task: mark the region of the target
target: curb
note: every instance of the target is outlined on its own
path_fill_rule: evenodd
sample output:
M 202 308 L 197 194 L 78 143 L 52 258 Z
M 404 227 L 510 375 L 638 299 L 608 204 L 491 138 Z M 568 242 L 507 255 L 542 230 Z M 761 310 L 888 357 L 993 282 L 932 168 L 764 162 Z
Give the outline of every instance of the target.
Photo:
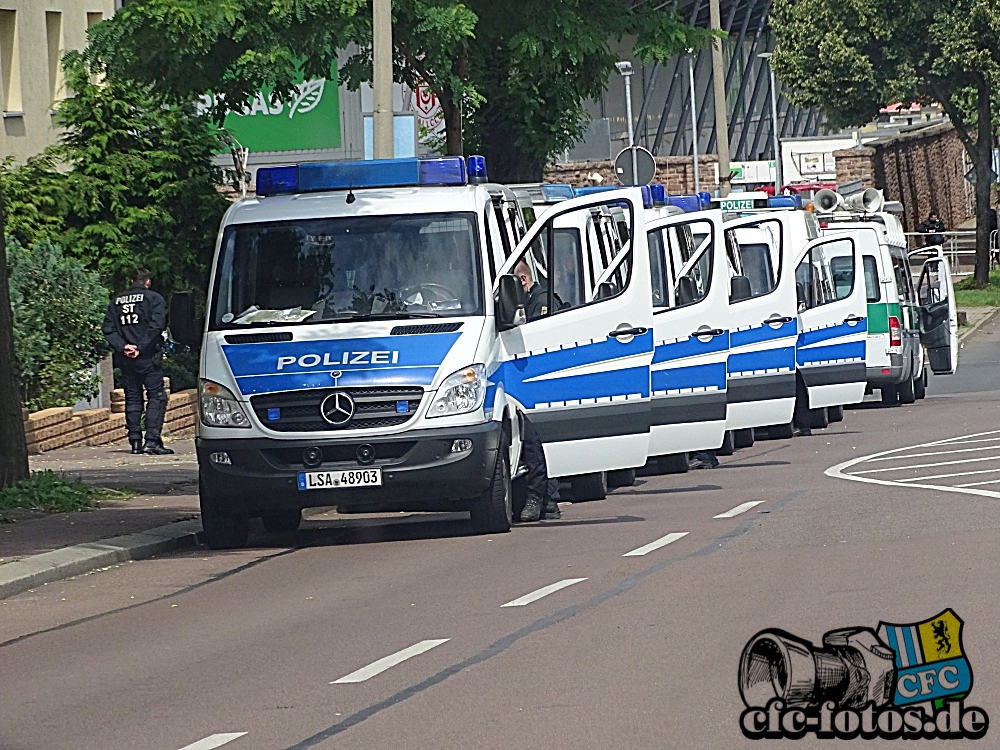
M 967 339 L 973 335 L 980 327 L 994 318 L 1000 310 L 1000 308 L 996 308 L 984 318 L 959 335 L 958 339 L 959 343 L 963 343 Z
M 144 559 L 183 547 L 194 546 L 201 529 L 201 520 L 194 519 L 165 525 L 143 532 L 115 537 L 68 547 L 28 557 L 19 561 L 0 565 L 0 600 L 39 586 L 121 562 Z

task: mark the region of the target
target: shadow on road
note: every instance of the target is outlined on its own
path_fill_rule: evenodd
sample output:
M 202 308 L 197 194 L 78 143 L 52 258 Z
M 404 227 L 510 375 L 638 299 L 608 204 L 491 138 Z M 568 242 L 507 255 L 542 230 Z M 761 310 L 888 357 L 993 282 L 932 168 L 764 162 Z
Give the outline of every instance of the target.
M 720 485 L 713 485 L 704 484 L 694 486 L 671 488 L 640 490 L 630 490 L 626 491 L 618 490 L 613 494 L 616 496 L 641 495 L 654 495 L 717 490 L 722 489 Z

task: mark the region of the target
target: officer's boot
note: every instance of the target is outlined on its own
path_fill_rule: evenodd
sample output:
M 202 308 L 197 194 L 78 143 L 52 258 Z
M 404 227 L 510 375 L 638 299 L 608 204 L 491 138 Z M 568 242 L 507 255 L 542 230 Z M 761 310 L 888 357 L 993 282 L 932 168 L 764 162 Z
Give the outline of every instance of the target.
M 139 440 L 130 440 L 132 454 L 138 455 L 143 453 L 143 442 L 140 438 Z
M 547 498 L 544 507 L 544 519 L 557 519 L 561 518 L 561 512 L 557 502 L 551 498 Z
M 535 496 L 529 495 L 526 500 L 524 509 L 520 512 L 520 522 L 531 522 L 538 521 L 541 516 L 543 508 L 543 500 Z
M 174 454 L 173 450 L 164 446 L 161 441 L 157 440 L 155 441 L 147 440 L 144 452 L 151 455 L 169 455 Z

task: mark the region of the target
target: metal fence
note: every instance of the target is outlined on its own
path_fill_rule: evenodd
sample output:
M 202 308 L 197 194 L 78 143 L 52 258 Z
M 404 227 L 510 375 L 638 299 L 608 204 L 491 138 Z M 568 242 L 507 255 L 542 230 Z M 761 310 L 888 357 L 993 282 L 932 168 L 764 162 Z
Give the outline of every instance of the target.
M 943 242 L 933 244 L 942 246 L 948 258 L 953 276 L 966 276 L 974 273 L 976 248 L 976 230 L 955 230 L 936 233 L 928 233 L 910 232 L 904 233 L 908 240 L 908 246 L 910 250 L 915 250 L 927 245 L 932 238 L 942 238 Z M 997 239 L 997 232 L 993 231 L 991 238 L 991 257 L 996 257 Z

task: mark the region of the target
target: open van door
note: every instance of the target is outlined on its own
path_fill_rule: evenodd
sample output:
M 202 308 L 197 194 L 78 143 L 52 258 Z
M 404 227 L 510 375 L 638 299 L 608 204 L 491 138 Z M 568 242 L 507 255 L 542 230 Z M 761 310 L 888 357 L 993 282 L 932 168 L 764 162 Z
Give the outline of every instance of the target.
M 958 362 L 958 322 L 955 298 L 949 263 L 939 249 L 939 255 L 924 262 L 919 279 L 918 290 L 920 309 L 920 340 L 926 351 L 931 370 L 937 375 L 955 374 Z
M 839 234 L 810 241 L 799 254 L 795 273 L 799 323 L 796 358 L 798 372 L 808 393 L 808 406 L 812 409 L 856 403 L 863 401 L 867 379 L 866 354 L 867 320 L 867 299 L 860 255 L 855 238 L 848 234 Z
M 650 457 L 718 448 L 723 443 L 726 427 L 726 365 L 729 347 L 729 289 L 721 211 L 703 211 L 656 219 L 650 222 L 647 230 L 650 264 L 655 343 L 651 372 L 652 405 L 651 410 Z
M 545 287 L 545 298 L 525 306 L 526 321 L 499 332 L 503 363 L 490 377 L 491 385 L 502 389 L 532 421 L 543 443 L 550 477 L 570 476 L 643 466 L 646 460 L 649 442 L 650 402 L 650 364 L 653 353 L 653 328 L 648 255 L 641 192 L 636 188 L 566 200 L 551 207 L 528 231 L 498 271 L 493 292 L 499 291 L 501 277 L 528 269 L 528 276 Z M 621 209 L 626 227 L 617 227 L 610 209 Z

